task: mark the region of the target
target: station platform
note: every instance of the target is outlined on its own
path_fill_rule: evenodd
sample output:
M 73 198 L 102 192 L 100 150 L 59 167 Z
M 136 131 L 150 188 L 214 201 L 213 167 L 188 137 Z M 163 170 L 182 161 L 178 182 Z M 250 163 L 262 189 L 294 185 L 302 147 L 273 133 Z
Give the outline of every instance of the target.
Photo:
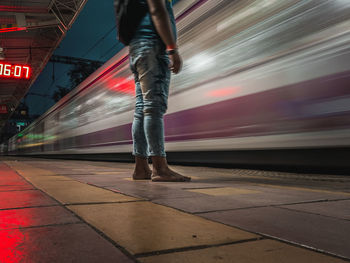
M 9 157 L 0 157 L 0 262 L 100 262 L 121 262 L 170 263 L 177 262 L 204 263 L 208 262 L 267 263 L 331 263 L 350 262 L 350 176 L 323 175 L 234 169 L 223 169 L 199 167 L 171 166 L 177 171 L 193 178 L 191 182 L 171 183 L 131 180 L 133 164 L 125 163 L 57 160 Z

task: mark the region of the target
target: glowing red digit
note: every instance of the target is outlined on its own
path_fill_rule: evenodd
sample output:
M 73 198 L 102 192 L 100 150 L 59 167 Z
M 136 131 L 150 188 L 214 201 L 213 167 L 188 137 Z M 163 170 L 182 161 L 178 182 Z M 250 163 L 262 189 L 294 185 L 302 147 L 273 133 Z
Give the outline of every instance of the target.
M 4 65 L 0 63 L 0 76 L 3 75 L 3 69 Z
M 27 69 L 26 70 L 25 78 L 29 78 L 30 74 L 30 68 L 27 66 L 23 66 L 23 69 Z
M 9 64 L 5 64 L 4 69 L 4 73 L 2 73 L 6 76 L 10 76 L 11 72 L 11 65 Z
M 14 72 L 14 76 L 18 78 L 22 77 L 21 76 L 21 68 L 22 70 L 21 66 L 15 66 Z

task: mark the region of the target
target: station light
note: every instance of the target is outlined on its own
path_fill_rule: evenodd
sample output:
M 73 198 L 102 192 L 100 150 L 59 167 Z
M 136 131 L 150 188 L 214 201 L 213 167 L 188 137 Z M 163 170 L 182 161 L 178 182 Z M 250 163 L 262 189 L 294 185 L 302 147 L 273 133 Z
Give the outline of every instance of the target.
M 23 122 L 19 121 L 21 122 L 16 122 L 16 125 L 19 126 L 25 126 L 28 124 L 25 122 Z
M 31 75 L 31 70 L 30 66 L 26 65 L 21 65 L 13 64 L 2 62 L 0 62 L 0 78 L 10 78 L 25 79 L 29 79 Z
M 7 114 L 8 112 L 8 108 L 6 104 L 1 104 L 0 107 L 0 114 Z
M 1 46 L 0 48 L 0 60 L 4 60 L 5 59 L 4 52 L 3 54 L 4 50 Z
M 25 27 L 10 27 L 8 28 L 2 28 L 0 29 L 0 33 L 13 32 L 18 31 L 22 31 L 28 29 Z

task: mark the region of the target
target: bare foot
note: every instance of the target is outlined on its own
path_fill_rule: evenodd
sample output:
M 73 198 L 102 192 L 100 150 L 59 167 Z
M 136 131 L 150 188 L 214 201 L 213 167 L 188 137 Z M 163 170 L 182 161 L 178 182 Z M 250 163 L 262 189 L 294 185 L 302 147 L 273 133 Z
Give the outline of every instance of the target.
M 152 172 L 151 169 L 147 168 L 149 169 L 142 167 L 143 168 L 138 168 L 136 167 L 133 174 L 132 175 L 132 179 L 137 180 L 146 180 L 151 179 Z
M 184 176 L 174 171 L 169 168 L 166 169 L 161 171 L 153 170 L 152 177 L 152 181 L 155 182 L 187 182 L 191 181 L 191 177 Z
M 146 180 L 151 179 L 152 171 L 149 169 L 150 170 L 142 169 L 143 170 L 139 169 L 135 169 L 133 174 L 132 176 L 133 180 Z
M 150 168 L 149 167 L 147 158 L 139 157 L 135 157 L 135 169 L 132 177 L 134 181 L 135 180 L 144 180 L 151 179 L 151 176 L 152 172 Z
M 191 178 L 190 177 L 184 176 L 170 169 L 168 166 L 166 158 L 162 156 L 152 156 L 153 171 L 152 172 L 152 181 L 155 182 L 187 182 L 191 180 Z

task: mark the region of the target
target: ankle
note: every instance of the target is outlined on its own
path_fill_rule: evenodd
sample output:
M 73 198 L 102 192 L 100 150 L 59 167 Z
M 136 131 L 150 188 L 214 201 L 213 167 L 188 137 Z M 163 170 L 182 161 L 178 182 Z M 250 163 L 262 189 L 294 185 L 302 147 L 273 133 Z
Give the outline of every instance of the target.
M 148 163 L 148 159 L 144 157 L 135 157 L 135 170 L 139 170 L 137 171 L 144 170 L 148 170 L 146 171 L 150 170 Z
M 153 170 L 158 171 L 164 171 L 168 170 L 168 166 L 167 161 L 165 157 L 157 156 L 152 156 L 152 162 Z
M 152 172 L 154 174 L 158 175 L 163 174 L 168 172 L 168 169 L 166 168 L 157 168 L 153 167 Z

